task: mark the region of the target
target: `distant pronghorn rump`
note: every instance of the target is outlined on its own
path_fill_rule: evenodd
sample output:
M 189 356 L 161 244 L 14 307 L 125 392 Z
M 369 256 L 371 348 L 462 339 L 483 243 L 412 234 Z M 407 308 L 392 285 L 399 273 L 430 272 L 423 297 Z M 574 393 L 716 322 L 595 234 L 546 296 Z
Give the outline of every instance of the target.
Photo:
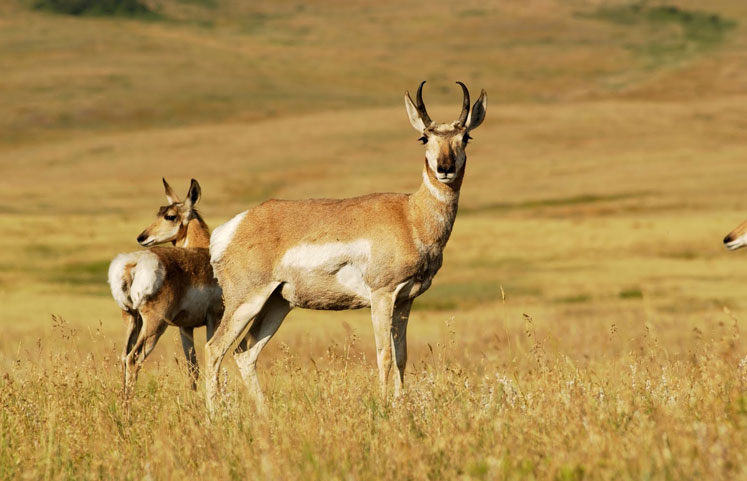
M 733 230 L 725 237 L 723 241 L 726 247 L 731 250 L 735 250 L 747 245 L 747 220 Z
M 163 179 L 168 205 L 160 207 L 154 222 L 138 236 L 137 242 L 145 248 L 170 241 L 174 247 L 153 247 L 146 250 L 120 254 L 114 258 L 109 267 L 108 278 L 112 294 L 121 310 L 126 326 L 125 344 L 122 356 L 123 374 L 123 391 L 126 397 L 133 388 L 143 361 L 152 351 L 160 337 L 169 325 L 179 327 L 184 353 L 187 359 L 194 390 L 198 376 L 198 366 L 194 346 L 193 331 L 195 327 L 207 326 L 207 338 L 211 337 L 222 313 L 221 291 L 214 277 L 209 261 L 209 228 L 194 207 L 200 201 L 201 191 L 199 184 L 193 179 L 185 201 L 181 201 L 167 182 Z
M 484 121 L 488 99 L 484 90 L 470 112 L 470 97 L 466 86 L 459 82 L 463 92 L 463 106 L 458 120 L 444 124 L 433 122 L 427 113 L 422 97 L 423 83 L 419 86 L 415 103 L 407 92 L 405 104 L 411 125 L 418 131 L 426 152 L 420 188 L 413 194 L 374 194 L 348 199 L 320 199 L 296 201 L 270 200 L 240 214 L 216 229 L 211 239 L 211 262 L 224 294 L 226 308 L 220 326 L 206 347 L 206 388 L 208 408 L 213 411 L 217 400 L 219 368 L 224 357 L 253 321 L 243 341 L 249 349 L 236 352 L 235 357 L 244 381 L 259 407 L 263 407 L 263 398 L 256 371 L 257 357 L 293 307 L 326 310 L 341 310 L 371 307 L 381 390 L 386 394 L 393 352 L 399 375 L 395 377 L 395 396 L 402 391 L 407 356 L 406 329 L 413 300 L 428 289 L 442 262 L 442 253 L 453 228 L 466 162 L 465 151 L 471 132 Z

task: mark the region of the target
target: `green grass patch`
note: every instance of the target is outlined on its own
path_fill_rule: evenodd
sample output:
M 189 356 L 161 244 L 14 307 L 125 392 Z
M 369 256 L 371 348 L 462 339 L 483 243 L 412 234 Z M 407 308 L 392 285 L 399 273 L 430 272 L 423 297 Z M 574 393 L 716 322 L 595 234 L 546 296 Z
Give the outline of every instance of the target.
M 79 16 L 112 16 L 135 17 L 153 17 L 157 15 L 145 4 L 138 0 L 34 0 L 32 4 L 33 9 L 68 15 Z
M 638 288 L 628 288 L 622 290 L 619 294 L 619 298 L 624 299 L 642 299 L 643 295 L 642 291 Z
M 563 304 L 577 304 L 586 303 L 591 301 L 591 296 L 587 294 L 580 294 L 576 295 L 568 296 L 556 299 L 555 302 Z
M 413 303 L 413 310 L 437 310 L 442 311 L 473 307 L 481 304 L 502 300 L 501 283 L 496 281 L 469 281 L 434 285 Z M 539 288 L 529 286 L 502 284 L 506 299 L 529 296 L 533 297 L 540 296 L 542 292 Z
M 714 13 L 697 10 L 688 10 L 672 5 L 664 5 L 648 6 L 645 1 L 622 5 L 603 5 L 592 13 L 582 16 L 619 25 L 647 29 L 647 34 L 641 43 L 638 38 L 626 46 L 632 51 L 648 58 L 654 65 L 680 59 L 691 53 L 700 51 L 720 44 L 729 32 L 737 26 L 737 22 Z
M 647 192 L 635 192 L 633 193 L 623 193 L 606 195 L 588 194 L 581 194 L 569 197 L 540 199 L 517 202 L 507 202 L 495 203 L 474 207 L 460 207 L 460 214 L 465 215 L 487 212 L 522 209 L 532 209 L 562 207 L 593 204 L 617 201 L 644 197 L 651 194 Z
M 56 284 L 63 286 L 76 292 L 83 292 L 93 294 L 99 294 L 108 292 L 108 287 L 107 282 L 110 259 L 93 261 L 71 263 L 62 266 L 49 273 L 48 280 Z

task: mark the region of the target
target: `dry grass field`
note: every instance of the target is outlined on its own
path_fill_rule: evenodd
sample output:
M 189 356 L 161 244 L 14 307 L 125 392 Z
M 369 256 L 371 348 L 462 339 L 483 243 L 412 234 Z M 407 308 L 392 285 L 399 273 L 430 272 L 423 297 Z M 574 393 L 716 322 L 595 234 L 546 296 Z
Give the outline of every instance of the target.
M 32 0 L 0 1 L 0 231 L 0 479 L 237 479 L 736 480 L 747 476 L 747 251 L 727 252 L 720 240 L 747 215 L 747 4 L 740 0 L 644 2 L 574 0 L 429 2 L 161 0 L 146 1 L 155 13 L 144 17 L 68 16 L 31 8 Z M 144 366 L 129 410 L 122 404 L 119 359 L 125 330 L 105 279 L 109 261 L 118 253 L 138 249 L 135 238 L 163 203 L 162 175 L 183 195 L 192 176 L 202 183 L 201 212 L 211 228 L 266 198 L 346 197 L 377 191 L 413 191 L 419 184 L 423 150 L 407 120 L 401 94 L 424 78 L 430 115 L 443 122 L 457 117 L 461 98 L 455 79 L 491 96 L 485 124 L 473 133 L 458 219 L 432 289 L 416 301 L 409 325 L 410 351 L 406 395 L 398 401 L 379 397 L 369 311 L 325 312 L 294 310 L 261 356 L 259 370 L 270 408 L 264 417 L 253 410 L 232 361 L 225 362 L 226 410 L 210 423 L 202 389 L 191 392 L 176 330 L 168 331 Z

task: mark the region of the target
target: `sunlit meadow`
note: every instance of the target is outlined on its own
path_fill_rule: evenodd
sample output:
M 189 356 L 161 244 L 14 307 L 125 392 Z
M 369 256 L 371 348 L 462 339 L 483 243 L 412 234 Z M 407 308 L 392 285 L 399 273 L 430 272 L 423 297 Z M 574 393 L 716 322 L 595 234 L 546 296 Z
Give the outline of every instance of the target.
M 0 342 L 0 479 L 372 479 L 747 480 L 747 251 L 728 252 L 722 237 L 747 217 L 745 190 L 747 145 L 747 4 L 738 0 L 643 2 L 581 0 L 522 2 L 318 2 L 211 0 L 103 1 L 74 15 L 54 11 L 65 1 L 8 0 L 0 3 L 0 321 L 4 330 Z M 293 311 L 258 361 L 268 409 L 257 414 L 229 358 L 222 376 L 223 410 L 209 421 L 202 386 L 191 392 L 176 328 L 168 331 L 143 367 L 131 404 L 123 403 L 120 358 L 125 328 L 106 284 L 107 263 L 118 253 L 140 249 L 134 240 L 164 202 L 161 176 L 183 194 L 194 177 L 203 185 L 199 210 L 212 228 L 266 198 L 344 197 L 380 191 L 409 192 L 419 185 L 423 150 L 407 120 L 401 96 L 423 80 L 430 116 L 443 122 L 457 117 L 461 98 L 456 79 L 489 94 L 487 120 L 473 135 L 457 221 L 432 288 L 416 301 L 408 329 L 409 351 L 405 396 L 397 400 L 379 396 L 370 313 Z

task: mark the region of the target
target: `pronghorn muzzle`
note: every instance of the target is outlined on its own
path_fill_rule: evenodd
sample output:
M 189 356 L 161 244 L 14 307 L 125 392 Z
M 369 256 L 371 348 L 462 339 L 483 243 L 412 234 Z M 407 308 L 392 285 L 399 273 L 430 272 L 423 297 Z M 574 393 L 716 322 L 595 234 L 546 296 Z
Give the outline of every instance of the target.
M 150 238 L 150 236 L 146 230 L 139 234 L 136 240 L 137 240 L 138 244 L 142 246 L 146 247 L 150 244 L 145 242 Z
M 745 242 L 744 235 L 739 235 L 734 232 L 730 232 L 724 239 L 724 245 L 730 250 L 735 250 L 740 248 L 744 246 Z

